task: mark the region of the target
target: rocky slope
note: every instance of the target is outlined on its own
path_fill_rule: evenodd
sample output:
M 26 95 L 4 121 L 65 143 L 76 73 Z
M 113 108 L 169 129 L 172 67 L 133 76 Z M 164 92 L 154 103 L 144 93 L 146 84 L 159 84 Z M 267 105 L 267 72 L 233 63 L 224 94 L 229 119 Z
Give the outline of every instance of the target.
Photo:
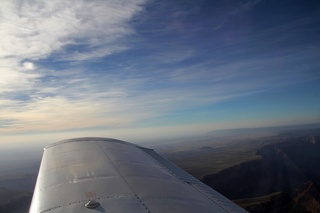
M 255 153 L 261 157 L 257 160 L 243 163 L 224 170 L 217 174 L 208 175 L 203 178 L 203 182 L 210 186 L 231 199 L 243 199 L 237 202 L 251 212 L 320 212 L 320 172 L 319 168 L 320 162 L 320 136 L 309 136 L 307 137 L 289 138 L 281 142 L 265 146 Z M 260 199 L 256 197 L 264 197 Z

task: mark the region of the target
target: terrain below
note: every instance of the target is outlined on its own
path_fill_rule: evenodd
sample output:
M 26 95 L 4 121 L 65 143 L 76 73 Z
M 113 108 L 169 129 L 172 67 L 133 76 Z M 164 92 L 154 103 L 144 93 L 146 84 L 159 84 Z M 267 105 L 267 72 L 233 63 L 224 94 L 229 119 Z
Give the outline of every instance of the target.
M 200 146 L 192 151 L 168 152 L 166 157 L 219 192 L 235 202 L 250 212 L 320 212 L 320 170 L 318 169 L 320 161 L 320 135 L 278 135 L 278 136 L 256 139 L 252 139 L 236 143 L 231 143 L 231 146 L 219 147 L 215 150 L 214 146 Z M 219 168 L 210 168 L 210 165 L 214 165 L 214 161 L 219 163 L 224 160 L 225 164 L 221 163 Z M 210 174 L 203 175 L 206 171 L 215 171 Z M 217 150 L 220 151 L 219 155 L 215 155 Z M 234 145 L 237 144 L 238 148 Z

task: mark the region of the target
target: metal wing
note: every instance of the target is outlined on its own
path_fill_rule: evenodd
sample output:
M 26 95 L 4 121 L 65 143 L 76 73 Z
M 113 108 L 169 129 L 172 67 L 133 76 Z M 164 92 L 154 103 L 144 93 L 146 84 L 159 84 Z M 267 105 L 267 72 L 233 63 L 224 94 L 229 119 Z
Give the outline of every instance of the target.
M 29 213 L 43 213 L 74 212 L 78 213 L 87 212 L 152 212 L 181 212 L 185 213 L 198 212 L 246 212 L 226 198 L 190 175 L 152 150 L 119 140 L 104 138 L 79 138 L 61 141 L 45 148 Z

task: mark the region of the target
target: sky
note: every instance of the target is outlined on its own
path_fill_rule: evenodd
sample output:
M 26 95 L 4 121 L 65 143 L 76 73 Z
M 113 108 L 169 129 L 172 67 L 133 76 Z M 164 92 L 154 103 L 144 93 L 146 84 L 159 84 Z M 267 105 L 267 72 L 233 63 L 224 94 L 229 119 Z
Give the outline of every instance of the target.
M 49 1 L 34 0 L 0 0 L 0 142 L 3 146 L 40 141 L 53 142 L 71 137 L 100 136 L 134 141 L 202 134 L 218 129 L 295 125 L 320 122 L 320 2 L 316 0 L 180 0 L 56 0 Z

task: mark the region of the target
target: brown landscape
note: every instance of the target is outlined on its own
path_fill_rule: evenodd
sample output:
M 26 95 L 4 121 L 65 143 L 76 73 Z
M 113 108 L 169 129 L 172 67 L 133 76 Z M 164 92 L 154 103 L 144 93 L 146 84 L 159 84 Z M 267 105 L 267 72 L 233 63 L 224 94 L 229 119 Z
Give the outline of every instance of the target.
M 320 158 L 320 129 L 314 129 L 312 130 L 293 130 L 272 136 L 259 137 L 255 138 L 250 137 L 234 138 L 217 138 L 213 139 L 212 146 L 204 142 L 198 147 L 191 147 L 178 150 L 163 150 L 163 155 L 196 177 L 250 212 L 320 212 L 320 172 L 319 168 Z
M 320 172 L 319 168 L 320 158 L 320 130 L 319 126 L 312 126 L 307 128 L 275 129 L 251 129 L 220 131 L 215 131 L 203 137 L 176 140 L 159 143 L 149 143 L 149 147 L 153 148 L 159 153 L 179 166 L 250 212 L 320 212 Z M 7 152 L 1 155 L 0 174 L 0 212 L 28 212 L 34 186 L 40 162 L 41 151 L 37 150 L 11 153 Z

